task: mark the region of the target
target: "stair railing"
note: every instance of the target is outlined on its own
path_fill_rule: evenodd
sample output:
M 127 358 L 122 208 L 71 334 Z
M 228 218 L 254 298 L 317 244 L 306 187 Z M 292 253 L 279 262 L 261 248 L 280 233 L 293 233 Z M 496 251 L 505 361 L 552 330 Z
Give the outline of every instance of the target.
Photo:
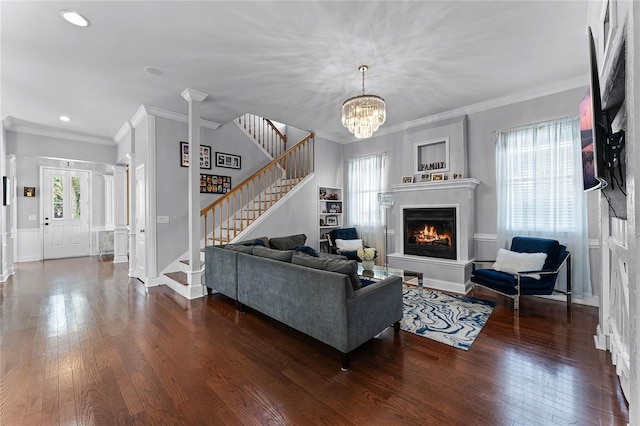
M 243 128 L 253 137 L 255 141 L 274 158 L 281 156 L 286 150 L 287 136 L 280 132 L 271 120 L 252 114 L 245 114 L 238 117 L 238 123 Z
M 314 134 L 312 133 L 236 186 L 232 190 L 201 210 L 200 215 L 204 221 L 205 246 L 210 242 L 214 245 L 226 244 L 232 240 L 314 170 Z

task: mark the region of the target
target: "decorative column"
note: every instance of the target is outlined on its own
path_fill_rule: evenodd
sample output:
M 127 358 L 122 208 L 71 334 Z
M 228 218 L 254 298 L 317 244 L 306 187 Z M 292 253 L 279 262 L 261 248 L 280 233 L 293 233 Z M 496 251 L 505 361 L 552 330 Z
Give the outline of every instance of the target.
M 201 265 L 200 252 L 200 198 L 199 193 L 200 177 L 199 173 L 200 129 L 200 103 L 209 95 L 187 88 L 182 94 L 183 98 L 189 103 L 189 116 L 188 120 L 189 132 L 189 152 L 190 156 L 189 161 L 188 176 L 189 238 L 189 264 L 187 274 L 187 279 L 189 286 L 187 297 L 191 299 L 204 296 L 205 292 L 201 281 L 203 269 Z
M 129 261 L 128 256 L 128 234 L 126 202 L 127 190 L 126 171 L 126 167 L 117 165 L 113 166 L 114 172 L 114 219 L 115 223 L 114 244 L 114 263 L 124 263 Z
M 129 167 L 128 180 L 127 184 L 128 188 L 128 230 L 129 252 L 129 269 L 128 276 L 133 277 L 135 276 L 136 264 L 136 234 L 135 229 L 136 207 L 136 201 L 135 197 L 136 191 L 135 182 L 136 184 L 135 173 L 135 161 L 135 153 L 132 152 L 127 155 Z M 133 147 L 131 149 L 133 152 Z

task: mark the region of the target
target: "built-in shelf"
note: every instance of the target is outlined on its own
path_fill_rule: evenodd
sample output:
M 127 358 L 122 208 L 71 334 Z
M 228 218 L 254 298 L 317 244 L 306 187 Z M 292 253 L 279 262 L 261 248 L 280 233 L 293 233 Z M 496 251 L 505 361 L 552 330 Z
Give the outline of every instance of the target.
M 327 186 L 318 186 L 318 212 L 317 216 L 318 224 L 318 230 L 319 250 L 326 253 L 329 249 L 329 241 L 327 235 L 331 230 L 341 228 L 343 224 L 344 205 L 343 200 L 343 193 L 342 188 Z

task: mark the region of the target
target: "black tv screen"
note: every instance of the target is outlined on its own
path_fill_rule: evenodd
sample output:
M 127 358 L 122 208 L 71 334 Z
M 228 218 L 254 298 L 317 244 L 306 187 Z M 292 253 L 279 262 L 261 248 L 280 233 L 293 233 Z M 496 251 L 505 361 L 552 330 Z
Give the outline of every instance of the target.
M 590 87 L 581 102 L 579 108 L 581 139 L 583 175 L 583 186 L 585 191 L 603 188 L 608 184 L 600 174 L 606 171 L 606 163 L 603 156 L 606 148 L 607 126 L 601 105 L 597 60 L 593 36 L 590 27 L 588 33 L 589 41 L 590 67 Z

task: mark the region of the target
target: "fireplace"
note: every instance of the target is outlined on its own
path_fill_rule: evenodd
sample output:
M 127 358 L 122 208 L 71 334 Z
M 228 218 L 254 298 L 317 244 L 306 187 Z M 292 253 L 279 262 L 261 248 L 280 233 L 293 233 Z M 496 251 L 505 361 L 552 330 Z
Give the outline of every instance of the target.
M 456 207 L 447 207 L 445 208 L 407 208 L 403 210 L 404 248 L 404 254 L 455 260 L 457 259 L 456 237 Z

